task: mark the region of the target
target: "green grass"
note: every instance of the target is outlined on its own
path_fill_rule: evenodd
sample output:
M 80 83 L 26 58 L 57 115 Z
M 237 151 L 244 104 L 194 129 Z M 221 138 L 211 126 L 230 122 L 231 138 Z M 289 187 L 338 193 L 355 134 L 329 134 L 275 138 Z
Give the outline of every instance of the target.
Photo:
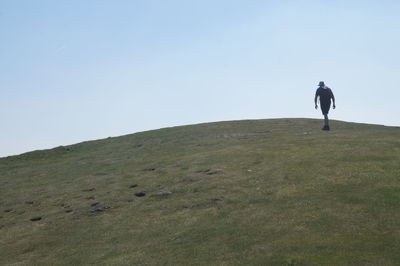
M 0 265 L 297 265 L 400 265 L 400 128 L 332 121 L 330 132 L 321 131 L 321 121 L 309 119 L 274 119 L 221 122 L 168 128 L 34 152 L 0 159 Z M 95 208 L 112 207 L 101 212 L 93 212 Z M 145 197 L 136 197 L 133 193 L 146 192 Z M 29 220 L 38 216 L 43 218 L 39 221 Z M 90 205 L 99 201 L 97 206 Z

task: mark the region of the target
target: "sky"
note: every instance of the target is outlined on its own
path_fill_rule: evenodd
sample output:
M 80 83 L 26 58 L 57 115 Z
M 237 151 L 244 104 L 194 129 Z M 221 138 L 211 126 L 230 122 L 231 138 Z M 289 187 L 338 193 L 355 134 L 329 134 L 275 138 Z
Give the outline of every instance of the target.
M 284 118 L 322 118 L 320 111 L 314 109 L 314 95 L 319 81 L 325 81 L 335 95 L 337 108 L 330 111 L 330 118 L 345 121 L 396 126 L 400 126 L 400 33 L 400 1 L 380 0 L 373 1 L 285 0 L 268 1 L 246 0 L 63 0 L 0 0 L 0 157 L 19 154 L 30 151 L 166 127 L 227 120 Z

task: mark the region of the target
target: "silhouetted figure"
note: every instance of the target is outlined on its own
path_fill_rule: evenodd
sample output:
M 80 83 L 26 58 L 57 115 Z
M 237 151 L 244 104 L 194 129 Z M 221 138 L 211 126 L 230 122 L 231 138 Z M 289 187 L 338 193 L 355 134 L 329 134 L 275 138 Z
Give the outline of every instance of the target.
M 317 103 L 317 99 L 319 96 L 320 105 L 322 113 L 324 116 L 324 126 L 321 130 L 330 130 L 328 116 L 331 104 L 331 99 L 333 102 L 333 109 L 335 109 L 336 108 L 335 103 L 335 99 L 332 90 L 328 87 L 327 87 L 323 81 L 319 81 L 319 87 L 316 91 L 314 100 L 315 104 L 315 109 L 319 108 L 318 107 Z

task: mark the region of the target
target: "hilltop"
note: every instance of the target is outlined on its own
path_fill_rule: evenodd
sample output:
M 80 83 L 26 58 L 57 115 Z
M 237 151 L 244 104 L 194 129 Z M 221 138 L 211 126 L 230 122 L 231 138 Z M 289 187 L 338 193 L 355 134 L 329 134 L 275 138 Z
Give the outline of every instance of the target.
M 0 265 L 242 265 L 395 265 L 400 263 L 400 232 L 397 227 L 400 216 L 400 128 L 332 121 L 330 132 L 320 131 L 322 120 L 304 119 L 271 119 L 220 122 L 167 128 L 27 153 L 0 159 Z

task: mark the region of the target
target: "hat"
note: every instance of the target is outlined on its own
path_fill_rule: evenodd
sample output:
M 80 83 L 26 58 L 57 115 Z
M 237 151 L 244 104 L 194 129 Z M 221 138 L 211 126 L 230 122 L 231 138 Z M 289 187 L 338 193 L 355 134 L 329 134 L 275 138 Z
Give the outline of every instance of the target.
M 322 81 L 320 81 L 318 85 L 319 86 L 325 86 L 325 83 Z

